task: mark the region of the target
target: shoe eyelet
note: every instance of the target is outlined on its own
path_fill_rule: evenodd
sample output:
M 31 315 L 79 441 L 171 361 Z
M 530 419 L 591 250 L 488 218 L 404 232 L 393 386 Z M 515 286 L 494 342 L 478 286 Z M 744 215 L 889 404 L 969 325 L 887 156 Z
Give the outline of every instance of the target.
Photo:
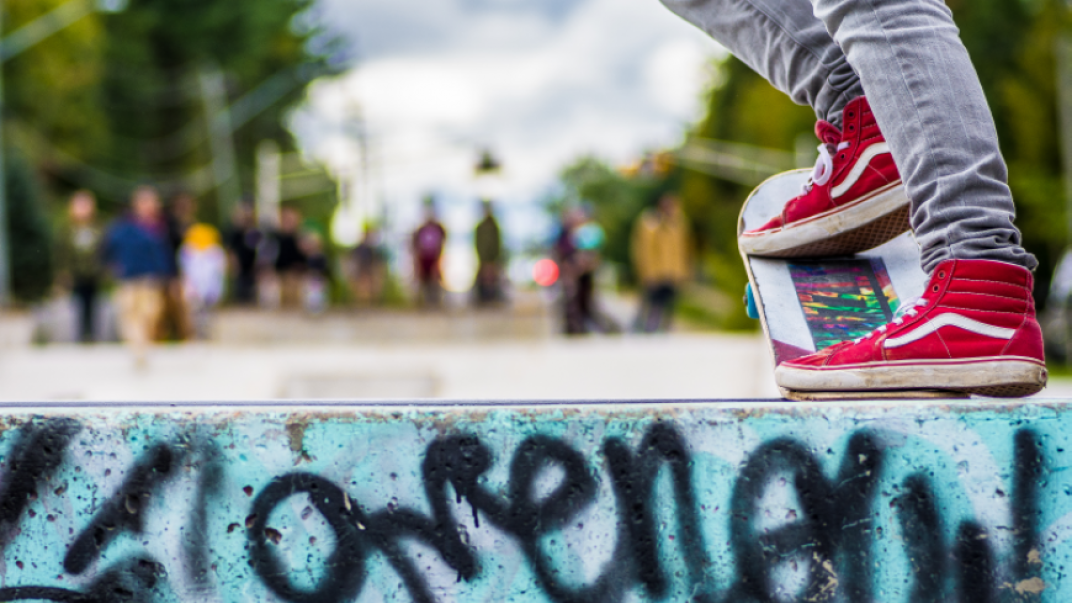
M 847 156 L 843 153 L 838 157 L 842 160 L 844 160 L 846 157 Z
M 934 285 L 932 288 L 932 291 L 936 293 L 939 292 L 940 289 L 938 285 Z
M 854 113 L 853 112 L 849 112 L 848 114 L 848 118 L 851 119 L 855 118 L 854 117 Z
M 946 276 L 944 271 L 940 271 L 938 274 L 938 278 L 940 279 L 944 279 L 945 277 Z
M 850 133 L 855 131 L 855 127 L 854 125 L 850 125 L 848 129 Z

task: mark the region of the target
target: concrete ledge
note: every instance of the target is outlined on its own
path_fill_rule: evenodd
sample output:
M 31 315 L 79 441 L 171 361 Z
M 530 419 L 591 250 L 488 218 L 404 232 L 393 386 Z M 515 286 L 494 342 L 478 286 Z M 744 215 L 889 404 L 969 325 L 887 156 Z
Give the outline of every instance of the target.
M 453 403 L 198 404 L 34 405 L 4 408 L 0 438 L 0 600 L 77 601 L 578 601 L 847 601 L 1072 601 L 1072 473 L 1072 408 L 1062 401 L 802 404 L 764 401 L 505 405 Z
M 340 343 L 461 342 L 485 341 L 542 340 L 550 338 L 555 332 L 552 316 L 546 307 L 525 303 L 514 306 L 477 310 L 463 309 L 439 311 L 392 310 L 334 310 L 318 316 L 311 316 L 298 312 L 231 309 L 222 310 L 214 322 L 213 341 L 228 345 L 278 345 Z

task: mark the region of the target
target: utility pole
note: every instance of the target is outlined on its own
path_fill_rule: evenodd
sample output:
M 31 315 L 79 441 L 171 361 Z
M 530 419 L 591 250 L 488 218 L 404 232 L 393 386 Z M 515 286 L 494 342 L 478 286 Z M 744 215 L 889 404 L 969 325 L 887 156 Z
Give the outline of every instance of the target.
M 255 200 L 258 223 L 265 229 L 277 227 L 281 198 L 281 157 L 279 148 L 275 141 L 268 139 L 259 144 L 257 150 L 256 195 Z
M 218 224 L 224 225 L 231 211 L 239 201 L 241 194 L 240 184 L 236 172 L 232 122 L 230 108 L 227 102 L 224 76 L 217 67 L 205 67 L 200 70 L 199 77 L 202 96 L 209 133 L 213 172 L 216 191 Z
M 4 139 L 4 95 L 3 82 L 4 78 L 3 69 L 3 57 L 0 55 L 0 308 L 6 307 L 10 303 L 11 289 L 11 263 L 9 237 L 6 174 L 6 163 Z M 2 37 L 4 26 L 4 11 L 3 4 L 0 4 L 0 35 Z M 0 37 L 0 41 L 5 40 Z

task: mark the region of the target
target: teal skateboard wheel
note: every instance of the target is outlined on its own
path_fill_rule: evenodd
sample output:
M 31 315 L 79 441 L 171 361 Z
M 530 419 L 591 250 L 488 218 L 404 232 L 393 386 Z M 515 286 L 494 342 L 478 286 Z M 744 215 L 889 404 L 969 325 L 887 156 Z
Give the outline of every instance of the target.
M 753 290 L 751 283 L 747 283 L 746 287 L 744 300 L 746 307 L 746 313 L 749 318 L 758 320 L 760 317 Z

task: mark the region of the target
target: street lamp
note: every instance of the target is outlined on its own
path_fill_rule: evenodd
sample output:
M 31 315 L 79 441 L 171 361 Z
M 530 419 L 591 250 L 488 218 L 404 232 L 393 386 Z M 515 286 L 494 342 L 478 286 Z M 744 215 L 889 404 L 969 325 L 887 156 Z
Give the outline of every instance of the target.
M 127 6 L 129 0 L 71 0 L 48 13 L 24 25 L 17 30 L 0 39 L 0 307 L 6 306 L 10 302 L 11 288 L 10 255 L 7 200 L 6 195 L 6 170 L 3 139 L 3 112 L 4 100 L 3 77 L 3 63 L 29 49 L 38 43 L 96 11 L 112 13 L 123 11 Z M 0 4 L 0 36 L 3 30 L 3 8 Z

